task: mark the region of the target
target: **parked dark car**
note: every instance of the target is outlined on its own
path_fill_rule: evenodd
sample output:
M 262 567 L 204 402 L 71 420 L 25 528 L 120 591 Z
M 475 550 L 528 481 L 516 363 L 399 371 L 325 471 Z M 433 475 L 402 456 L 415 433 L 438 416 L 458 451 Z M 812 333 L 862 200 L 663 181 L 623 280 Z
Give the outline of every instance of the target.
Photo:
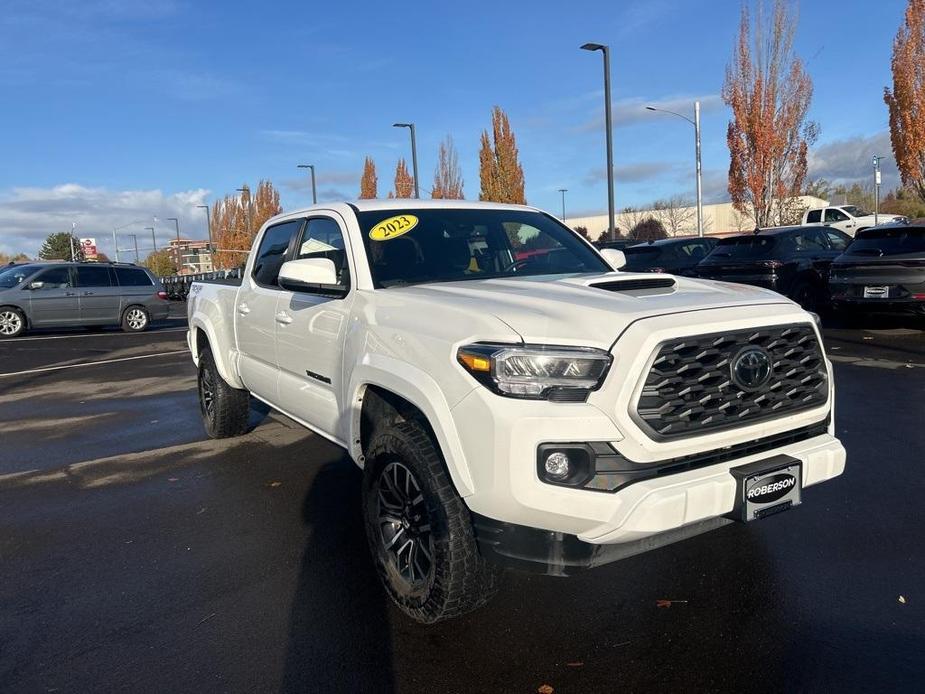
M 910 312 L 925 316 L 925 219 L 909 224 L 896 224 L 884 225 L 859 232 L 845 253 L 836 258 L 831 267 L 829 284 L 833 305 L 837 309 L 855 308 L 865 310 L 893 312 Z
M 623 249 L 627 264 L 621 269 L 625 271 L 666 273 L 687 276 L 692 276 L 695 268 L 707 255 L 717 243 L 717 239 L 706 237 L 675 237 L 634 245 Z
M 827 281 L 829 268 L 834 259 L 843 253 L 852 239 L 840 230 L 825 227 L 803 226 L 766 229 L 750 234 L 720 239 L 712 251 L 696 268 L 696 274 L 703 278 L 743 283 L 772 289 L 792 299 L 808 310 L 816 310 L 828 303 Z

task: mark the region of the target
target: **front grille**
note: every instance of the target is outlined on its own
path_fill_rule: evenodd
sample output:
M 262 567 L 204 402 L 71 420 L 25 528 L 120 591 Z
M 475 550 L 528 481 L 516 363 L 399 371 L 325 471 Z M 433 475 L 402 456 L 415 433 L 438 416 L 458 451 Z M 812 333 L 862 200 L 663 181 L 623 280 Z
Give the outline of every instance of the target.
M 814 331 L 810 325 L 776 326 L 675 339 L 661 345 L 647 377 L 636 408 L 637 421 L 656 438 L 676 438 L 741 426 L 817 407 L 825 403 L 828 395 L 827 375 L 824 357 Z M 747 390 L 735 382 L 730 365 L 740 352 L 750 346 L 761 347 L 770 355 L 772 365 L 770 377 L 761 387 Z

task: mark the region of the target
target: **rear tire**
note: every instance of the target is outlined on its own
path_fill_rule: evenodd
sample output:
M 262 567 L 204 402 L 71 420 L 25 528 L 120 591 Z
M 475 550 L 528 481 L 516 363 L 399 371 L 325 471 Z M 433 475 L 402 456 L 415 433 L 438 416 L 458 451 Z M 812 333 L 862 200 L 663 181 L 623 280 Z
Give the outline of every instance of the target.
M 123 314 L 121 325 L 123 331 L 128 332 L 142 332 L 146 330 L 150 323 L 150 316 L 147 310 L 140 306 L 130 306 Z
M 233 388 L 221 377 L 215 364 L 214 357 L 207 347 L 201 354 L 199 360 L 198 388 L 200 409 L 205 429 L 209 437 L 215 439 L 239 436 L 246 432 L 249 418 L 250 396 L 248 391 Z
M 374 434 L 366 456 L 363 487 L 363 503 L 366 534 L 375 565 L 386 590 L 399 609 L 419 623 L 432 623 L 458 616 L 481 607 L 498 591 L 502 571 L 483 558 L 478 551 L 470 513 L 455 489 L 439 452 L 426 428 L 419 422 L 412 420 L 383 425 Z
M 26 328 L 26 320 L 23 313 L 18 309 L 11 307 L 0 307 L 0 339 L 8 339 L 17 337 L 23 334 Z

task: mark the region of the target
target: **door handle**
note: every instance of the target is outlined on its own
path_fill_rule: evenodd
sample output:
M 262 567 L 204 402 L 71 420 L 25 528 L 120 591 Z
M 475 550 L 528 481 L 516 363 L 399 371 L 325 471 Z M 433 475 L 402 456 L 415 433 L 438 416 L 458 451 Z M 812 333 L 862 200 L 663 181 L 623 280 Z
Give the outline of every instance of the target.
M 278 323 L 283 324 L 289 324 L 293 321 L 292 317 L 288 314 L 284 312 L 280 312 L 276 314 L 275 319 Z
M 82 296 L 90 296 L 94 295 L 94 292 L 92 292 L 86 291 L 88 292 L 83 292 Z
M 249 314 L 250 310 L 249 306 L 245 303 L 240 303 L 238 306 L 238 312 L 243 315 Z
M 77 293 L 75 292 L 66 292 L 65 295 L 67 297 L 77 296 Z

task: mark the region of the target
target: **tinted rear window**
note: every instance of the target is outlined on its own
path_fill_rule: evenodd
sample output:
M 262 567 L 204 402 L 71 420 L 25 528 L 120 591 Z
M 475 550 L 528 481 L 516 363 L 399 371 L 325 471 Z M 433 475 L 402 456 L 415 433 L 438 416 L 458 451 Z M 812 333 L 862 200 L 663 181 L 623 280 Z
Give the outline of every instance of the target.
M 750 237 L 742 237 L 721 239 L 710 254 L 709 258 L 734 258 L 741 259 L 764 258 L 771 254 L 776 245 L 776 238 L 767 236 L 754 236 Z
M 107 287 L 111 286 L 111 282 L 109 270 L 107 266 L 92 267 L 88 266 L 77 266 L 77 283 L 79 287 Z
M 152 280 L 144 270 L 137 268 L 120 268 L 115 269 L 118 282 L 120 286 L 153 286 Z
M 870 230 L 859 233 L 846 252 L 852 255 L 893 255 L 913 253 L 925 253 L 925 227 L 896 227 Z

